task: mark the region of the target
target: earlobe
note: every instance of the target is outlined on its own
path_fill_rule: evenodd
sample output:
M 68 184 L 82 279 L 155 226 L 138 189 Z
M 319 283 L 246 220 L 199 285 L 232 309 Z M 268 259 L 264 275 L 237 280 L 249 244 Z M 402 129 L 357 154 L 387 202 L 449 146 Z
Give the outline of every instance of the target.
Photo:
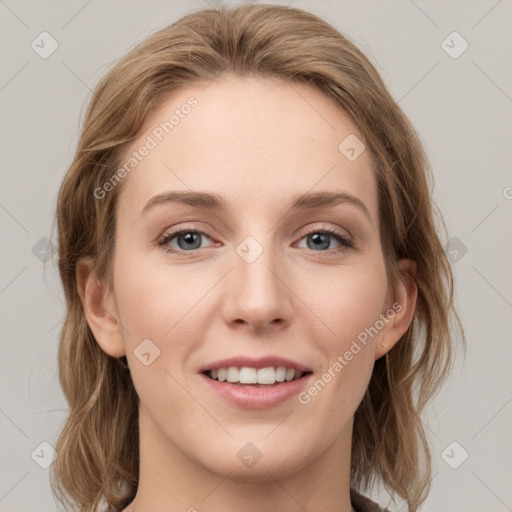
M 375 360 L 386 354 L 400 339 L 410 326 L 413 320 L 416 308 L 417 296 L 417 288 L 415 280 L 417 270 L 417 266 L 415 261 L 408 259 L 400 259 L 398 262 L 400 272 L 398 282 L 393 296 L 394 298 L 393 305 L 388 311 L 393 310 L 393 315 L 388 324 L 382 333 L 380 340 L 375 349 Z
M 121 357 L 126 354 L 124 343 L 121 334 L 120 325 L 117 318 L 117 313 L 111 294 L 106 283 L 98 278 L 94 272 L 94 261 L 90 258 L 83 258 L 77 264 L 76 276 L 78 292 L 80 297 L 85 315 L 90 328 L 96 340 L 105 353 L 113 357 Z

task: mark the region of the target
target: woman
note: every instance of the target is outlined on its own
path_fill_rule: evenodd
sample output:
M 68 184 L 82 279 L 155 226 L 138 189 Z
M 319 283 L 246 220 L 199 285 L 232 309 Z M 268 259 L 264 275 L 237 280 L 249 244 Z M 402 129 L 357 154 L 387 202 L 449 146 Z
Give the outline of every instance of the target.
M 246 5 L 197 11 L 149 37 L 115 65 L 97 86 L 87 112 L 76 154 L 63 182 L 58 199 L 59 268 L 68 308 L 60 342 L 58 372 L 71 411 L 58 441 L 51 482 L 59 499 L 82 510 L 143 511 L 319 510 L 362 511 L 383 510 L 365 495 L 378 481 L 415 511 L 427 497 L 431 476 L 430 453 L 420 414 L 450 369 L 453 350 L 449 328 L 452 319 L 460 326 L 452 301 L 452 274 L 437 233 L 429 189 L 430 169 L 418 136 L 385 87 L 373 65 L 352 43 L 320 18 L 301 10 L 282 6 Z

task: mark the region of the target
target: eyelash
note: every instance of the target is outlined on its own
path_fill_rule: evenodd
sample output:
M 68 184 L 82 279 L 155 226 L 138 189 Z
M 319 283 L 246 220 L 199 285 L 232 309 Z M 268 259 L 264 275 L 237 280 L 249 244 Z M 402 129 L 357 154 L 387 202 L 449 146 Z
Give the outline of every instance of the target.
M 308 231 L 302 235 L 299 241 L 308 236 L 314 234 L 323 234 L 328 235 L 337 240 L 341 244 L 340 248 L 322 251 L 317 251 L 311 250 L 312 253 L 337 254 L 355 248 L 354 242 L 339 231 L 332 229 L 323 229 L 321 228 Z M 195 229 L 185 229 L 187 228 L 166 234 L 158 241 L 158 246 L 167 253 L 172 253 L 182 255 L 195 255 L 200 249 L 196 249 L 185 251 L 168 245 L 171 240 L 180 235 L 190 233 L 195 233 L 211 239 L 206 233 Z

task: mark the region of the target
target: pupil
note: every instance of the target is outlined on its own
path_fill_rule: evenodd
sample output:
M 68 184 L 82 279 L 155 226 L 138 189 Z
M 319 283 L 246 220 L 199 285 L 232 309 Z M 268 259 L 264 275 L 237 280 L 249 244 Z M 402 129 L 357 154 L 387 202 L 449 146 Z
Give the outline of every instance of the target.
M 199 235 L 198 233 L 194 233 L 190 232 L 185 234 L 180 237 L 178 237 L 178 246 L 179 245 L 181 249 L 191 249 L 189 248 L 195 249 L 199 247 L 201 243 L 197 244 L 198 240 L 200 243 Z M 193 244 L 195 241 L 196 243 L 194 247 L 190 247 L 190 245 L 183 247 L 182 246 L 179 242 L 181 239 L 185 240 L 186 244 Z
M 313 247 L 308 247 L 317 250 L 315 249 L 321 248 L 325 249 L 328 248 L 329 244 L 329 235 L 324 234 L 320 233 L 316 233 L 316 234 L 311 235 L 311 239 L 313 242 Z
M 200 237 L 198 233 L 188 232 L 178 238 L 178 244 L 181 249 L 185 249 L 189 248 L 196 249 L 200 247 Z M 308 247 L 315 250 L 322 249 L 326 249 L 329 247 L 330 237 L 329 235 L 321 233 L 316 233 L 311 235 L 309 239 L 313 242 L 311 246 L 308 241 Z M 180 242 L 183 238 L 186 244 L 196 244 L 192 247 L 188 246 L 183 248 Z

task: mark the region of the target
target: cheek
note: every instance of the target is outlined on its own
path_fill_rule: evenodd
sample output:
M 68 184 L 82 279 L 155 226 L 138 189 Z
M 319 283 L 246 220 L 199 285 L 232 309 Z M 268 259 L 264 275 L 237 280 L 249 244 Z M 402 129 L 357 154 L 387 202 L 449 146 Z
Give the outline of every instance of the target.
M 319 319 L 315 324 L 314 330 L 309 326 L 309 337 L 316 340 L 317 347 L 323 355 L 322 370 L 317 377 L 320 380 L 313 389 L 307 390 L 303 402 L 316 402 L 314 409 L 332 406 L 344 416 L 349 411 L 354 411 L 364 394 L 370 378 L 374 363 L 374 348 L 379 339 L 380 330 L 375 328 L 380 326 L 380 315 L 385 312 L 388 286 L 383 262 L 376 261 L 373 265 L 369 264 L 362 268 L 339 267 L 328 269 L 324 272 L 316 272 L 308 277 L 307 273 L 303 274 L 299 280 L 301 286 L 298 292 L 310 309 L 318 315 Z
M 186 395 L 177 381 L 182 382 L 183 378 L 179 371 L 187 364 L 188 357 L 198 347 L 192 331 L 193 324 L 197 326 L 194 305 L 206 293 L 208 281 L 200 273 L 187 270 L 183 264 L 175 267 L 156 264 L 140 255 L 132 254 L 116 258 L 114 269 L 114 288 L 117 312 L 123 326 L 123 338 L 134 384 L 142 403 L 157 416 L 172 403 L 174 410 L 182 410 L 184 403 L 191 407 Z
M 135 337 L 153 338 L 162 341 L 169 337 L 174 328 L 191 310 L 211 286 L 203 273 L 195 271 L 190 267 L 183 265 L 174 266 L 155 263 L 149 259 L 134 256 L 117 258 L 114 274 L 116 304 L 119 315 L 130 336 Z
M 326 333 L 325 341 L 332 350 L 338 351 L 367 328 L 375 324 L 380 314 L 384 312 L 388 289 L 384 266 L 377 262 L 373 265 L 353 267 L 326 267 L 322 269 L 316 268 L 302 273 L 297 279 L 297 285 L 296 292 L 310 311 L 316 314 L 318 321 Z

